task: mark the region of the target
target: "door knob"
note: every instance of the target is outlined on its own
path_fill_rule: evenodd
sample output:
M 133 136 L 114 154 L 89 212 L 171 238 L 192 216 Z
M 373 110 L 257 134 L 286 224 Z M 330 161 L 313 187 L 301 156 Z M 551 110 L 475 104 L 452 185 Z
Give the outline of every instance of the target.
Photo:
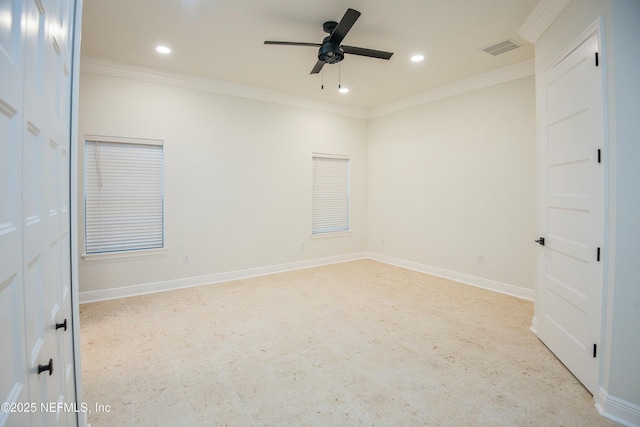
M 539 240 L 535 240 L 535 242 L 540 244 L 542 246 L 546 245 L 545 244 L 545 238 L 541 236 Z
M 38 365 L 38 374 L 43 373 L 41 372 L 49 371 L 49 376 L 51 376 L 53 371 L 53 361 L 50 357 L 49 363 L 46 365 Z
M 63 331 L 67 331 L 67 319 L 63 319 L 65 320 L 61 323 L 57 323 L 55 324 L 55 328 L 56 330 L 62 328 L 65 330 Z

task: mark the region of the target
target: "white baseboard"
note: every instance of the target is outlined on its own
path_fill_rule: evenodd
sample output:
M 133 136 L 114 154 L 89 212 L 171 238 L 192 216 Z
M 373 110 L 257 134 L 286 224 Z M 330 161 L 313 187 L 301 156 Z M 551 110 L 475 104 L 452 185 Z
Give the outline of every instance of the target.
M 388 256 L 372 252 L 368 252 L 367 257 L 373 260 L 436 276 L 500 293 L 531 301 L 533 301 L 535 294 L 534 290 L 524 288 L 492 280 L 427 265 Z
M 79 297 L 79 304 L 115 299 L 166 291 L 244 279 L 259 276 L 319 266 L 363 259 L 367 257 L 365 252 L 357 253 L 294 262 L 282 264 L 214 274 L 157 282 L 101 290 L 80 292 Z
M 536 335 L 538 335 L 537 332 L 538 319 L 535 315 L 532 319 L 532 324 L 530 328 L 531 331 Z
M 599 387 L 597 394 L 594 396 L 595 406 L 600 415 L 628 427 L 640 427 L 640 406 L 623 400 L 611 395 L 603 388 Z M 531 329 L 537 336 L 537 318 L 534 316 Z
M 368 258 L 377 261 L 445 278 L 470 285 L 524 299 L 533 301 L 535 291 L 503 283 L 466 274 L 443 269 L 371 252 L 356 253 L 255 268 L 193 277 L 114 288 L 102 290 L 80 292 L 79 299 L 80 304 L 173 290 L 218 283 L 295 270 Z
M 604 389 L 600 387 L 595 398 L 596 403 L 595 404 L 596 408 L 601 415 L 623 425 L 630 427 L 636 427 L 640 426 L 640 406 L 623 400 L 611 395 Z

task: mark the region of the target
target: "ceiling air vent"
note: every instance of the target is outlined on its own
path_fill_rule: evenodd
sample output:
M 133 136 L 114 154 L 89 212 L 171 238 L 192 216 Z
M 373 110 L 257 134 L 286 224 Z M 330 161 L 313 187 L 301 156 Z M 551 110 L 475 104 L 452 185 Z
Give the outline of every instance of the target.
M 510 39 L 506 39 L 508 40 L 501 41 L 480 49 L 494 56 L 496 56 L 520 47 L 521 45 Z

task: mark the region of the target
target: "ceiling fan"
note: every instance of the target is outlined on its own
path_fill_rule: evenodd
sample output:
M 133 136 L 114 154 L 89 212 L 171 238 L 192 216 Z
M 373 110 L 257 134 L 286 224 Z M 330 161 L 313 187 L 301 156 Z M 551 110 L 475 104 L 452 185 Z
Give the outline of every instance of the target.
M 264 44 L 273 45 L 306 46 L 319 47 L 318 55 L 318 59 L 310 74 L 315 74 L 319 73 L 325 64 L 334 64 L 344 60 L 344 54 L 351 54 L 388 60 L 390 59 L 393 53 L 364 48 L 342 45 L 341 44 L 343 40 L 361 14 L 359 11 L 349 8 L 339 23 L 332 21 L 325 22 L 323 25 L 323 31 L 329 34 L 321 43 L 290 42 L 282 41 L 265 41 Z

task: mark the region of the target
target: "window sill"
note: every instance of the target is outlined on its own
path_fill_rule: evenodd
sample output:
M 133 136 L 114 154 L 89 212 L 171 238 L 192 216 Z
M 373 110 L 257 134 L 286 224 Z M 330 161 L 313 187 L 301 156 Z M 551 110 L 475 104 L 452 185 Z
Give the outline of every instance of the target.
M 337 237 L 345 237 L 350 236 L 352 235 L 352 231 L 342 231 L 340 232 L 331 232 L 325 233 L 313 234 L 312 233 L 311 238 L 318 238 Z
M 105 253 L 87 254 L 83 254 L 82 257 L 85 261 L 96 261 L 112 259 L 129 258 L 133 257 L 148 256 L 158 255 L 166 253 L 166 248 L 159 248 L 157 249 L 140 250 L 132 251 L 110 252 Z

